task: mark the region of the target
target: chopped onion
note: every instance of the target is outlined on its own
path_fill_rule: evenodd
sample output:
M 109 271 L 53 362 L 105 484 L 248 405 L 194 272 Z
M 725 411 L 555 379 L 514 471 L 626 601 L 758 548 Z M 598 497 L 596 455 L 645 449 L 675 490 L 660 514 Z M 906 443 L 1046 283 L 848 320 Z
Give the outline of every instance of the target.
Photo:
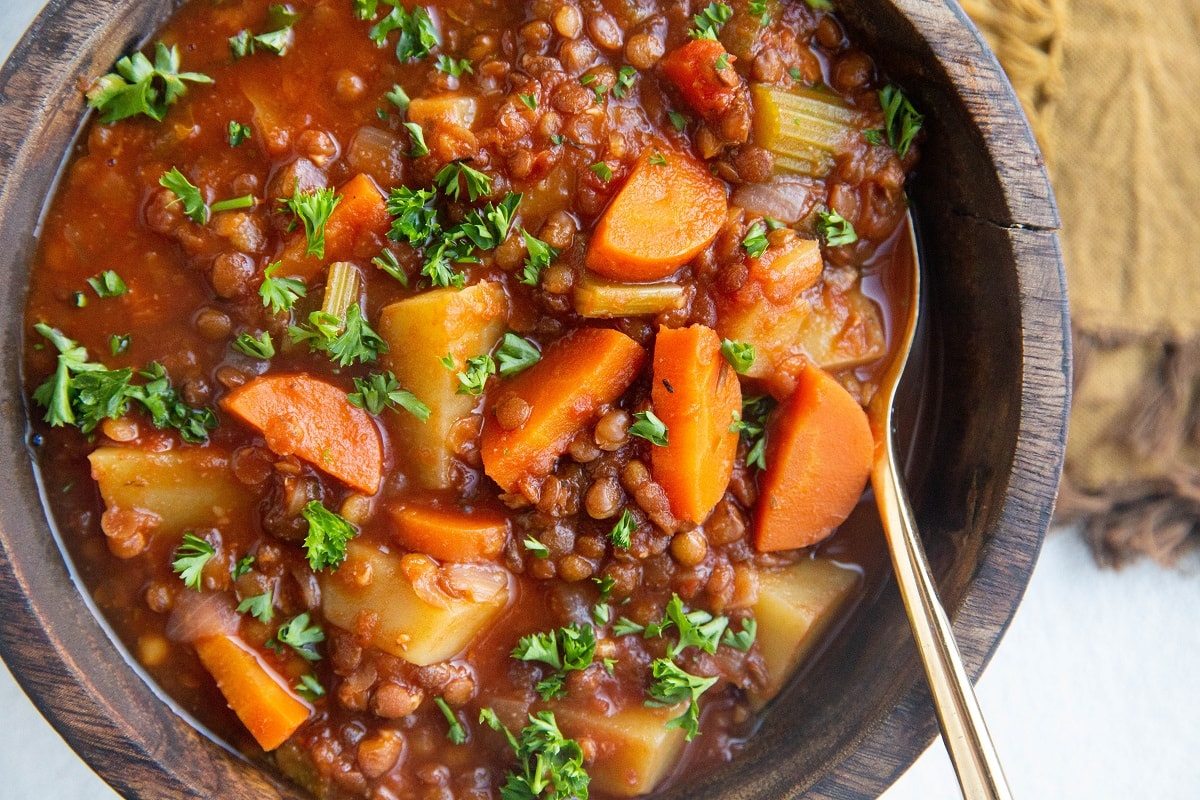
M 745 183 L 738 186 L 732 194 L 731 203 L 742 208 L 752 215 L 768 217 L 789 225 L 794 224 L 808 216 L 817 201 L 819 186 L 816 181 L 798 176 L 778 176 L 766 183 Z
M 231 599 L 223 593 L 199 593 L 192 591 L 186 591 L 179 594 L 166 627 L 166 635 L 171 641 L 193 642 L 201 638 L 222 634 L 232 635 L 237 633 L 240 620 Z

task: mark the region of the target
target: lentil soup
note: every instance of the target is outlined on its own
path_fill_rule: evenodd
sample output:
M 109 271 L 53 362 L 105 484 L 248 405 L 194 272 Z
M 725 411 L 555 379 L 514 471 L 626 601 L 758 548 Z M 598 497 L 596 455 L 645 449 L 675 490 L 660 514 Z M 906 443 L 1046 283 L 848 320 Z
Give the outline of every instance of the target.
M 838 623 L 884 560 L 873 539 L 843 524 L 860 500 L 873 451 L 864 408 L 888 347 L 889 275 L 915 268 L 905 238 L 904 176 L 916 163 L 919 116 L 821 4 L 772 0 L 720 3 L 535 0 L 524 4 L 449 0 L 409 7 L 383 0 L 189 0 L 149 44 L 85 87 L 96 115 L 83 133 L 45 216 L 26 309 L 31 438 L 48 504 L 84 583 L 138 664 L 215 735 L 323 798 L 621 797 L 648 793 L 747 746 L 757 715 Z

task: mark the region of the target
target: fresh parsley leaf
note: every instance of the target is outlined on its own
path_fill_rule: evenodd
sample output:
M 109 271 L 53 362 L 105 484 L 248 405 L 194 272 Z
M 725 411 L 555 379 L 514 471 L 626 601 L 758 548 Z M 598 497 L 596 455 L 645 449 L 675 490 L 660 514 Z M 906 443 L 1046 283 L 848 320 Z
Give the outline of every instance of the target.
M 578 742 L 565 738 L 558 727 L 553 711 L 540 711 L 529 716 L 529 724 L 521 732 L 519 738 L 506 729 L 492 710 L 486 708 L 481 710 L 479 721 L 504 734 L 517 757 L 518 768 L 508 773 L 505 785 L 500 789 L 503 800 L 569 800 L 573 798 L 584 800 L 588 797 L 589 777 L 583 766 L 583 752 Z
M 395 410 L 402 407 L 423 422 L 427 421 L 431 413 L 431 409 L 411 392 L 402 388 L 392 372 L 387 371 L 382 373 L 376 372 L 371 373 L 366 380 L 354 378 L 354 385 L 357 391 L 348 395 L 348 400 L 352 405 L 366 410 L 373 415 L 379 415 L 386 407 Z
M 505 335 L 496 354 L 499 375 L 503 377 L 514 375 L 535 364 L 540 360 L 541 354 L 533 343 L 513 332 L 509 331 Z
M 481 209 L 473 209 L 466 214 L 462 222 L 455 226 L 451 237 L 464 236 L 476 247 L 482 250 L 493 249 L 506 239 L 516 211 L 521 201 L 522 195 L 517 193 L 508 193 L 499 204 L 488 203 Z
M 667 722 L 667 728 L 682 728 L 686 733 L 686 740 L 691 741 L 699 732 L 699 697 L 717 681 L 717 677 L 704 678 L 688 673 L 668 659 L 660 658 L 652 662 L 651 669 L 653 680 L 647 691 L 648 698 L 645 705 L 653 707 L 668 707 L 684 702 L 688 702 L 688 707 L 682 715 Z
M 409 284 L 408 275 L 391 250 L 385 248 L 381 250 L 380 254 L 372 259 L 371 263 L 384 272 L 396 280 L 403 286 L 407 288 Z
M 225 211 L 249 208 L 253 208 L 258 202 L 256 196 L 247 194 L 243 196 L 219 201 L 213 203 L 210 208 L 213 213 L 219 213 Z
M 250 357 L 263 360 L 268 360 L 274 356 L 276 351 L 270 333 L 265 330 L 257 337 L 248 332 L 244 332 L 237 337 L 231 345 L 234 350 Z
M 682 132 L 686 127 L 687 123 L 687 119 L 682 113 L 672 110 L 668 112 L 668 117 L 672 125 L 677 131 Z
M 402 62 L 422 59 L 429 55 L 431 49 L 441 44 L 440 37 L 426 9 L 421 6 L 416 6 L 410 11 L 406 11 L 398 0 L 382 0 L 392 6 L 392 10 L 370 29 L 369 35 L 378 47 L 383 47 L 389 34 L 394 31 L 401 31 L 396 46 L 396 56 Z M 360 19 L 374 19 L 379 0 L 371 0 L 364 2 L 356 0 L 355 10 Z
M 87 282 L 100 298 L 109 298 L 124 295 L 129 291 L 123 279 L 113 270 L 106 270 L 98 275 L 88 279 Z
M 746 458 L 746 465 L 762 470 L 766 468 L 765 452 L 766 440 L 766 419 L 777 403 L 769 396 L 744 397 L 740 416 L 736 415 L 729 430 L 740 434 L 749 446 Z
M 406 91 L 398 84 L 394 84 L 391 90 L 385 94 L 385 98 L 396 107 L 399 111 L 403 112 L 407 110 L 411 101 Z
M 606 162 L 601 161 L 593 164 L 588 169 L 598 176 L 602 182 L 607 183 L 612 180 L 613 174 L 611 169 Z
M 608 85 L 599 81 L 598 75 L 594 73 L 589 73 L 584 75 L 580 79 L 580 85 L 592 89 L 594 96 L 594 102 L 597 104 L 602 104 L 609 90 Z
M 788 74 L 794 81 L 799 82 L 803 81 L 803 76 L 801 70 L 797 67 L 793 66 L 787 70 Z
M 647 163 L 657 166 L 667 166 L 668 163 L 666 158 L 659 150 L 655 150 L 649 158 Z
M 461 288 L 465 283 L 465 275 L 454 269 L 453 263 L 475 260 L 469 253 L 471 244 L 459 234 L 454 238 L 444 238 L 426 249 L 425 260 L 421 270 L 421 275 L 428 278 L 431 284 L 436 287 L 453 287 Z
M 496 374 L 497 370 L 495 362 L 489 354 L 484 354 L 467 359 L 466 370 L 456 373 L 460 384 L 456 393 L 477 396 L 482 394 L 487 380 L 490 375 Z
M 131 397 L 137 400 L 150 415 L 155 427 L 176 429 L 184 441 L 195 443 L 207 441 L 209 431 L 217 426 L 216 414 L 209 408 L 194 408 L 186 404 L 172 386 L 164 367 L 155 361 L 137 374 L 147 379 L 147 383 L 132 388 Z
M 629 434 L 645 439 L 658 446 L 667 446 L 669 433 L 665 424 L 651 410 L 636 412 L 632 415 L 636 421 L 629 428 Z
M 721 53 L 714 62 L 715 69 L 719 71 L 727 70 L 730 66 L 728 53 Z
M 742 241 L 742 245 L 747 254 L 752 258 L 760 258 L 767 249 L 769 244 L 766 234 L 766 224 L 760 221 L 756 221 L 748 230 L 746 235 Z
M 645 627 L 625 617 L 620 617 L 613 627 L 614 634 L 620 636 L 620 635 L 641 634 L 645 632 Z
M 818 231 L 829 246 L 839 246 L 852 244 L 859 239 L 852 224 L 841 216 L 835 209 L 818 212 Z
M 309 530 L 304 542 L 309 563 L 314 572 L 329 567 L 337 568 L 345 560 L 347 543 L 359 533 L 352 524 L 339 515 L 329 510 L 318 500 L 312 500 L 302 510 L 301 514 L 309 522 Z
M 750 343 L 736 342 L 729 339 L 723 339 L 721 346 L 722 355 L 738 374 L 746 374 L 753 365 L 756 357 L 754 345 Z
M 289 326 L 288 333 L 293 343 L 307 341 L 311 352 L 324 352 L 340 366 L 347 366 L 355 362 L 366 363 L 374 362 L 380 353 L 388 352 L 387 343 L 372 329 L 364 318 L 358 303 L 349 305 L 344 321 L 329 313 L 318 310 L 310 313 L 308 326 Z
M 631 546 L 631 534 L 638 528 L 636 519 L 628 507 L 626 506 L 617 522 L 609 532 L 608 537 L 614 547 L 626 550 Z
M 331 214 L 341 200 L 341 196 L 336 194 L 333 188 L 325 188 L 307 192 L 296 187 L 291 198 L 280 198 L 281 205 L 293 214 L 303 225 L 307 241 L 306 255 L 324 259 L 325 249 L 325 227 Z
M 317 678 L 311 674 L 305 674 L 295 686 L 295 691 L 310 702 L 314 702 L 325 695 L 326 691 Z
M 467 738 L 465 730 L 463 726 L 453 711 L 442 697 L 435 697 L 435 703 L 448 723 L 447 739 L 454 744 L 462 744 L 466 742 Z
M 551 264 L 553 260 L 558 257 L 560 253 L 558 249 L 535 237 L 522 228 L 522 234 L 525 241 L 528 254 L 524 262 L 522 273 L 521 283 L 531 286 L 536 286 L 540 277 L 541 272 Z
M 235 60 L 254 54 L 260 50 L 272 53 L 279 56 L 285 55 L 294 42 L 294 35 L 290 22 L 277 29 L 259 34 L 253 34 L 249 29 L 243 29 L 228 39 L 231 54 Z
M 443 192 L 456 201 L 460 200 L 461 184 L 465 183 L 470 200 L 474 201 L 481 197 L 491 193 L 491 178 L 486 174 L 472 168 L 463 161 L 459 160 L 447 164 L 435 175 L 434 182 Z
M 867 129 L 862 132 L 863 138 L 870 144 L 876 146 L 882 145 L 884 142 L 884 133 L 883 129 L 874 128 L 870 129 Z
M 143 113 L 156 121 L 162 121 L 169 106 L 173 105 L 187 91 L 184 81 L 200 84 L 210 84 L 213 80 L 204 74 L 189 72 L 179 72 L 180 58 L 177 46 L 167 47 L 161 42 L 157 42 L 153 64 L 144 54 L 138 52 L 117 61 L 112 72 L 95 79 L 86 91 L 87 104 L 101 113 L 101 122 L 106 124 Z
M 914 138 L 923 124 L 923 115 L 919 114 L 899 88 L 889 84 L 879 91 L 879 98 L 883 111 L 885 123 L 884 129 L 888 143 L 901 158 L 905 156 Z
M 250 126 L 241 123 L 235 120 L 230 120 L 228 124 L 228 140 L 231 147 L 236 147 L 241 145 L 246 140 L 252 138 L 252 130 Z
M 812 9 L 820 11 L 830 12 L 834 10 L 834 6 L 831 0 L 806 0 L 807 3 Z
M 109 338 L 109 343 L 110 351 L 113 356 L 119 355 L 125 353 L 128 349 L 131 343 L 131 334 L 125 334 L 121 335 L 113 334 Z
M 728 627 L 728 619 L 723 616 L 715 616 L 702 609 L 685 610 L 682 601 L 677 594 L 673 594 L 665 609 L 663 620 L 656 626 L 648 627 L 645 635 L 649 637 L 653 635 L 661 636 L 665 630 L 674 627 L 678 633 L 678 641 L 668 649 L 668 657 L 674 659 L 685 649 L 690 646 L 695 646 L 709 654 L 715 653 L 724 634 Z
M 523 541 L 523 546 L 537 558 L 543 559 L 549 557 L 549 548 L 530 534 Z
M 258 291 L 264 306 L 269 308 L 273 314 L 278 314 L 283 311 L 290 311 L 296 301 L 306 296 L 306 287 L 300 279 L 285 277 L 274 278 L 273 273 L 281 266 L 281 262 L 273 262 L 264 271 L 264 276 Z
M 742 630 L 735 634 L 731 628 L 727 628 L 721 638 L 721 644 L 744 652 L 749 651 L 755 641 L 757 629 L 756 621 L 752 616 L 743 620 L 742 625 Z
M 418 246 L 432 238 L 440 229 L 436 211 L 432 205 L 436 196 L 434 191 L 413 189 L 403 186 L 391 189 L 387 202 L 388 211 L 394 217 L 388 237 L 396 241 L 405 241 L 414 246 Z
M 473 74 L 473 69 L 471 63 L 468 59 L 455 59 L 445 54 L 441 54 L 436 58 L 435 66 L 437 70 L 454 77 L 460 77 L 464 74 Z
M 404 122 L 403 125 L 410 135 L 411 145 L 408 155 L 414 158 L 419 158 L 428 155 L 429 151 L 428 147 L 425 141 L 422 127 L 417 122 Z
M 309 614 L 304 612 L 290 620 L 278 629 L 275 640 L 278 644 L 289 646 L 306 660 L 310 662 L 320 661 L 321 657 L 314 646 L 325 640 L 325 635 L 320 626 L 311 622 Z
M 750 0 L 748 6 L 749 13 L 759 20 L 759 24 L 763 26 L 767 25 L 770 21 L 767 4 L 767 0 Z
M 528 94 L 518 93 L 518 97 L 525 106 L 531 110 L 536 110 L 538 106 L 537 96 L 531 93 Z
M 721 28 L 732 18 L 733 14 L 731 7 L 723 2 L 715 2 L 710 4 L 700 13 L 693 17 L 694 25 L 693 29 L 689 32 L 689 36 L 694 39 L 704 39 L 717 40 Z
M 198 187 L 190 183 L 176 166 L 160 177 L 159 184 L 175 194 L 178 202 L 182 203 L 185 215 L 198 224 L 203 225 L 207 223 L 209 216 L 209 209 Z
M 616 78 L 611 91 L 613 96 L 618 99 L 623 99 L 631 90 L 636 79 L 637 71 L 634 67 L 627 65 L 621 67 L 617 74 Z
M 203 570 L 208 561 L 215 556 L 216 550 L 211 544 L 189 532 L 183 534 L 182 541 L 175 553 L 175 557 L 172 563 L 172 569 L 183 581 L 187 587 L 196 591 L 202 591 L 203 575 Z
M 230 571 L 231 577 L 235 580 L 250 572 L 255 561 L 255 556 L 250 553 L 237 561 L 234 566 Z
M 270 623 L 274 617 L 273 604 L 273 593 L 269 591 L 262 594 L 246 598 L 237 607 L 237 612 L 242 613 L 248 612 L 262 623 Z

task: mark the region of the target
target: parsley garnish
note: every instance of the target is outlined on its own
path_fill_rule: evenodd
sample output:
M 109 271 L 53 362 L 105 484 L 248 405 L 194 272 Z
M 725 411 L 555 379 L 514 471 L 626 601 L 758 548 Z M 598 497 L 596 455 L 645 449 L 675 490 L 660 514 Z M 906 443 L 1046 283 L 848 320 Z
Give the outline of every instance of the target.
M 621 67 L 617 75 L 612 88 L 612 95 L 618 99 L 623 99 L 633 87 L 638 70 L 631 66 L 627 65 Z
M 694 28 L 689 32 L 689 36 L 694 39 L 704 39 L 717 40 L 721 28 L 732 18 L 733 12 L 729 5 L 721 2 L 710 3 L 701 13 L 693 17 Z
M 672 110 L 668 112 L 668 117 L 672 125 L 677 131 L 681 132 L 686 128 L 687 120 L 685 116 L 682 113 Z
M 181 438 L 185 441 L 193 443 L 204 442 L 208 437 L 208 431 L 217 426 L 216 414 L 209 408 L 194 408 L 184 403 L 172 386 L 163 365 L 153 362 L 137 374 L 149 380 L 142 387 L 133 387 L 132 397 L 140 402 L 151 417 L 153 424 L 159 428 L 173 428 L 179 431 Z
M 262 594 L 246 598 L 236 608 L 237 612 L 242 613 L 248 612 L 255 618 L 264 623 L 270 623 L 273 618 L 273 593 L 269 591 Z
M 752 616 L 743 620 L 741 631 L 735 634 L 730 627 L 726 629 L 721 638 L 721 644 L 744 652 L 749 651 L 755 641 L 757 628 L 756 621 Z
M 623 511 L 618 521 L 608 533 L 608 537 L 614 547 L 627 550 L 631 545 L 631 534 L 637 527 L 637 521 L 630 510 L 627 506 Z
M 647 163 L 657 166 L 666 166 L 668 163 L 664 155 L 656 149 L 649 158 Z
M 799 82 L 803 80 L 803 76 L 801 70 L 797 67 L 793 66 L 787 70 L 788 74 L 794 81 Z
M 95 79 L 86 91 L 87 104 L 101 112 L 101 123 L 109 123 L 143 113 L 157 121 L 162 121 L 169 106 L 174 104 L 186 91 L 185 81 L 202 84 L 212 84 L 212 79 L 203 74 L 191 72 L 179 72 L 180 60 L 178 48 L 174 46 L 168 49 L 162 42 L 157 42 L 154 64 L 140 51 L 117 61 L 112 72 Z
M 831 209 L 827 211 L 818 212 L 818 231 L 829 246 L 839 246 L 852 244 L 859 239 L 852 224 L 841 216 L 836 210 Z
M 591 165 L 588 169 L 600 178 L 602 182 L 607 183 L 612 180 L 613 174 L 611 169 L 606 162 L 598 162 Z
M 491 179 L 488 175 L 472 168 L 461 160 L 448 163 L 438 172 L 434 179 L 435 184 L 446 194 L 457 202 L 460 198 L 461 186 L 465 183 L 470 200 L 475 201 L 481 196 L 489 195 L 491 191 Z
M 759 20 L 760 25 L 766 25 L 770 22 L 766 0 L 750 0 L 748 7 L 749 13 Z
M 492 709 L 481 709 L 479 721 L 504 734 L 518 759 L 518 770 L 508 772 L 506 784 L 501 789 L 501 796 L 507 800 L 532 800 L 543 797 L 549 800 L 587 799 L 590 779 L 583 766 L 583 752 L 578 742 L 563 737 L 552 711 L 540 711 L 529 716 L 529 724 L 521 731 L 519 739 L 506 729 Z
M 744 397 L 740 416 L 736 414 L 729 430 L 740 434 L 750 446 L 746 456 L 746 465 L 762 470 L 766 468 L 765 452 L 766 440 L 766 419 L 777 403 L 769 396 Z
M 399 30 L 400 34 L 396 45 L 396 56 L 402 62 L 425 58 L 432 48 L 441 44 L 440 38 L 431 18 L 425 8 L 416 5 L 410 13 L 401 6 L 400 0 L 382 0 L 393 7 L 390 12 L 370 29 L 369 35 L 378 47 L 384 47 L 387 37 L 393 31 Z M 369 0 L 369 2 L 356 1 L 355 10 L 360 19 L 372 19 L 376 13 L 378 0 Z
M 538 106 L 538 101 L 536 96 L 532 93 L 528 94 L 518 93 L 518 97 L 525 106 L 531 110 L 536 110 Z
M 594 101 L 597 105 L 603 102 L 609 87 L 605 84 L 598 81 L 598 77 L 595 73 L 590 73 L 580 77 L 580 84 L 585 87 L 590 87 L 594 95 Z
M 629 428 L 629 434 L 645 439 L 658 446 L 667 446 L 669 433 L 665 424 L 651 410 L 636 412 L 632 415 L 636 421 Z
M 331 214 L 340 201 L 342 196 L 336 195 L 333 188 L 325 188 L 307 192 L 302 191 L 297 186 L 291 198 L 280 198 L 281 205 L 296 216 L 304 226 L 307 242 L 306 255 L 324 259 L 325 249 L 325 227 Z
M 879 98 L 883 111 L 885 123 L 884 128 L 889 145 L 895 150 L 898 156 L 903 157 L 907 152 L 914 138 L 923 124 L 923 116 L 917 112 L 899 88 L 889 84 L 879 91 Z
M 464 73 L 469 74 L 473 74 L 473 69 L 471 63 L 468 59 L 455 59 L 447 55 L 443 54 L 437 57 L 435 64 L 436 69 L 453 77 L 461 77 Z
M 388 352 L 387 343 L 372 329 L 364 318 L 358 303 L 349 305 L 344 321 L 332 314 L 320 310 L 309 313 L 309 326 L 289 326 L 288 333 L 293 343 L 307 341 L 311 351 L 325 353 L 340 366 L 347 366 L 357 361 L 361 363 L 374 362 L 380 353 Z
M 98 275 L 88 279 L 87 282 L 100 298 L 109 298 L 124 295 L 129 291 L 123 279 L 113 270 L 106 270 Z
M 533 554 L 536 558 L 543 559 L 549 557 L 549 548 L 530 534 L 523 541 L 523 546 Z
M 683 714 L 667 722 L 667 728 L 682 728 L 686 733 L 686 740 L 691 741 L 699 732 L 699 697 L 717 681 L 717 677 L 704 678 L 690 674 L 666 658 L 660 658 L 651 663 L 651 672 L 653 680 L 647 691 L 649 698 L 646 702 L 647 707 L 670 707 L 682 702 L 688 702 L 688 707 Z
M 553 667 L 555 672 L 538 683 L 535 688 L 544 700 L 560 698 L 565 694 L 566 672 L 585 670 L 593 661 L 596 646 L 595 631 L 591 626 L 572 623 L 566 626 L 550 632 L 530 634 L 521 638 L 511 654 L 515 658 L 526 661 L 538 661 Z
M 404 287 L 408 287 L 409 283 L 408 276 L 392 251 L 388 249 L 383 249 L 378 256 L 374 257 L 371 261 L 375 266 L 396 280 Z
M 678 641 L 668 648 L 668 658 L 675 659 L 687 646 L 695 646 L 709 654 L 715 653 L 723 635 L 728 628 L 728 619 L 722 615 L 716 617 L 700 608 L 685 612 L 681 598 L 677 594 L 673 594 L 665 609 L 664 616 L 660 622 L 647 626 L 644 634 L 646 638 L 661 637 L 664 632 L 674 627 L 678 633 Z
M 113 356 L 119 355 L 127 351 L 131 343 L 131 334 L 125 334 L 121 335 L 115 334 L 109 336 L 109 343 L 110 351 Z
M 314 646 L 326 639 L 322 629 L 316 623 L 311 623 L 309 614 L 304 612 L 290 620 L 278 629 L 276 636 L 275 643 L 289 646 L 306 660 L 311 662 L 320 661 L 321 657 Z
M 746 374 L 754 363 L 756 355 L 753 344 L 742 342 L 736 342 L 729 339 L 723 339 L 721 346 L 722 355 L 738 374 Z
M 463 744 L 467 739 L 465 729 L 453 711 L 442 697 L 436 697 L 435 702 L 448 724 L 447 739 L 454 744 Z
M 314 572 L 329 567 L 338 568 L 345 560 L 347 542 L 357 536 L 357 531 L 346 519 L 324 507 L 320 501 L 312 500 L 302 509 L 302 516 L 309 522 L 309 531 L 304 542 L 309 563 Z
M 391 90 L 385 94 L 385 98 L 395 106 L 399 110 L 402 112 L 407 110 L 410 104 L 410 99 L 406 91 L 398 84 L 394 84 Z
M 306 287 L 300 279 L 285 277 L 273 278 L 273 273 L 281 266 L 281 262 L 273 262 L 264 271 L 264 276 L 258 291 L 265 307 L 269 307 L 273 314 L 277 314 L 283 311 L 289 311 L 297 300 L 306 296 Z
M 189 532 L 183 534 L 182 542 L 175 552 L 175 558 L 172 563 L 172 569 L 183 581 L 187 587 L 196 591 L 202 591 L 203 568 L 216 553 L 215 549 L 211 544 Z
M 807 4 L 814 10 L 830 12 L 834 10 L 834 6 L 831 0 L 806 0 Z
M 766 235 L 766 226 L 763 222 L 757 221 L 749 228 L 745 237 L 742 241 L 742 245 L 747 254 L 752 258 L 760 258 L 766 250 L 769 244 Z
M 522 229 L 522 234 L 526 244 L 528 254 L 524 262 L 522 273 L 521 283 L 531 286 L 536 286 L 542 270 L 550 266 L 551 262 L 559 255 L 559 250 L 553 247 Z
M 404 240 L 413 245 L 417 246 L 431 239 L 440 229 L 437 219 L 437 213 L 432 204 L 436 196 L 434 190 L 417 190 L 402 186 L 391 190 L 387 202 L 388 211 L 394 217 L 388 237 L 396 241 Z
M 487 380 L 490 375 L 496 374 L 497 370 L 495 362 L 490 355 L 484 354 L 467 359 L 466 369 L 457 373 L 460 384 L 456 393 L 477 396 L 482 394 Z
M 326 691 L 317 678 L 311 674 L 305 674 L 295 686 L 294 689 L 302 696 L 311 702 L 314 702 L 325 695 Z
M 884 144 L 884 134 L 883 129 L 873 128 L 862 131 L 863 137 L 869 144 L 877 146 Z
M 209 217 L 209 209 L 198 187 L 190 183 L 176 166 L 159 178 L 159 184 L 175 194 L 178 202 L 182 203 L 185 215 L 200 225 L 206 224 Z
M 715 69 L 718 71 L 722 71 L 730 67 L 729 58 L 729 54 L 725 53 L 721 53 L 714 62 Z
M 428 155 L 429 150 L 424 138 L 423 130 L 419 124 L 415 122 L 405 122 L 403 125 L 410 135 L 411 147 L 407 154 L 411 157 L 418 158 Z
M 281 25 L 278 29 L 256 35 L 246 28 L 227 40 L 234 60 L 249 56 L 260 49 L 283 57 L 294 42 L 294 35 L 291 27 L 298 16 L 281 5 L 272 6 L 272 24 Z M 276 19 L 277 9 L 285 10 L 287 19 Z
M 228 140 L 231 147 L 235 147 L 239 146 L 246 140 L 252 138 L 252 129 L 247 125 L 241 123 L 235 120 L 230 120 L 228 124 Z
M 231 577 L 235 580 L 250 572 L 255 561 L 255 556 L 252 554 L 248 554 L 237 561 L 234 566 L 230 571 Z
M 231 345 L 234 350 L 250 357 L 263 360 L 268 360 L 274 356 L 276 351 L 270 333 L 265 330 L 257 337 L 248 332 L 244 332 L 237 337 Z
M 541 354 L 532 342 L 510 331 L 505 334 L 496 355 L 499 375 L 503 377 L 514 375 L 535 364 L 540 360 Z
M 431 409 L 411 392 L 402 388 L 392 372 L 388 371 L 382 373 L 372 372 L 365 381 L 354 377 L 353 382 L 357 391 L 348 395 L 347 399 L 352 405 L 366 410 L 373 415 L 378 415 L 386 408 L 394 410 L 401 408 L 405 409 L 423 422 L 427 421 L 431 413 Z

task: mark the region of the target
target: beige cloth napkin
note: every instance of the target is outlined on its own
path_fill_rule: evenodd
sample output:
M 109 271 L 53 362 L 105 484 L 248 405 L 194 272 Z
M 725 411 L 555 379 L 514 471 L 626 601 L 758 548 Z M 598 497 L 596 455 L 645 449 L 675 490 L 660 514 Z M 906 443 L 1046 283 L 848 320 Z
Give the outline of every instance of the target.
M 1119 565 L 1144 554 L 1170 564 L 1200 543 L 1200 275 L 1200 1 L 1170 0 L 1149 4 L 1115 0 L 964 0 L 963 7 L 979 26 L 1008 72 L 1045 152 L 1063 221 L 1062 238 L 1075 340 L 1076 376 L 1064 482 L 1057 511 L 1058 521 L 1079 521 L 1100 562 Z

